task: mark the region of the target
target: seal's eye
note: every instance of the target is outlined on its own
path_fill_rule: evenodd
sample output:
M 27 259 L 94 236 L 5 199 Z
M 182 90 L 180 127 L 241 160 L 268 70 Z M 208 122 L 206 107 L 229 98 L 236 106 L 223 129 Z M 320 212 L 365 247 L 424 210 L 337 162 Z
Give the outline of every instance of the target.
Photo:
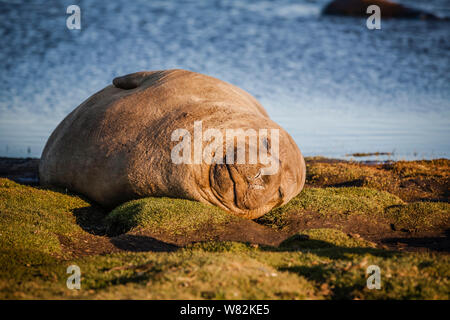
M 262 170 L 260 169 L 254 177 L 250 176 L 247 176 L 247 179 L 250 180 L 255 180 L 261 177 L 262 172 L 261 172 Z

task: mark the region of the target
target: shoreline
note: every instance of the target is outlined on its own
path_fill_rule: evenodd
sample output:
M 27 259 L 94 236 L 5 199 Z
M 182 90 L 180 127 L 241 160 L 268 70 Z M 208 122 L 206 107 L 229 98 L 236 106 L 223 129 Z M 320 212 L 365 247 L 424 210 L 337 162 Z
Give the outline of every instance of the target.
M 38 169 L 40 158 L 18 158 L 0 157 L 0 177 L 7 178 L 14 181 L 22 184 L 31 185 L 39 185 L 39 176 Z
M 9 179 L 16 182 L 27 185 L 39 185 L 39 174 L 38 170 L 40 158 L 34 157 L 6 157 L 0 156 L 0 177 Z M 380 165 L 386 165 L 401 162 L 411 162 L 411 163 L 423 161 L 431 161 L 450 160 L 450 159 L 446 158 L 427 159 L 419 160 L 358 160 L 356 156 L 350 160 L 338 158 L 330 158 L 322 156 L 304 156 L 306 162 L 340 163 L 355 163 L 363 165 L 371 165 L 375 166 Z

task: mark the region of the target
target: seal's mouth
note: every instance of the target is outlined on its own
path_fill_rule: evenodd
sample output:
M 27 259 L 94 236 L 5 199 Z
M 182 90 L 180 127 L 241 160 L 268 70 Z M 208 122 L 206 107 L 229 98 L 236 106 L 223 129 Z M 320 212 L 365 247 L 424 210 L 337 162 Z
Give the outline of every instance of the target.
M 252 219 L 256 218 L 276 206 L 280 205 L 283 201 L 284 193 L 281 188 L 281 174 L 267 175 L 262 174 L 264 166 L 257 164 L 213 164 L 210 168 L 209 177 L 211 190 L 218 202 L 227 208 L 230 212 L 239 212 L 240 215 Z

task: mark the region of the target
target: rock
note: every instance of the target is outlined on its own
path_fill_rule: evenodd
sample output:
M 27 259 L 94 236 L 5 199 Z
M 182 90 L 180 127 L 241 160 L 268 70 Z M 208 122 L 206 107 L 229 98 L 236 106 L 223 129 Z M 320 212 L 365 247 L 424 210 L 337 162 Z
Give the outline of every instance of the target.
M 302 154 L 293 140 L 283 129 L 270 119 L 262 106 L 248 93 L 233 85 L 205 75 L 184 70 L 168 70 L 164 71 L 140 72 L 113 79 L 113 84 L 94 94 L 68 115 L 58 126 L 48 140 L 41 158 L 39 170 L 41 184 L 62 187 L 82 194 L 108 208 L 114 207 L 128 200 L 151 196 L 158 197 L 163 196 L 194 200 L 215 205 L 239 216 L 252 219 L 259 217 L 273 208 L 285 204 L 302 190 L 305 180 L 305 164 Z M 229 129 L 244 129 L 236 134 L 237 140 L 245 138 L 247 129 L 254 129 L 255 139 L 246 138 L 245 144 L 233 143 L 232 135 L 227 134 Z M 269 156 L 265 164 L 260 161 L 264 149 Z M 259 154 L 257 162 L 250 162 L 252 154 Z M 237 163 L 240 154 L 246 156 L 243 163 Z M 213 134 L 214 139 L 205 139 L 208 133 Z M 226 142 L 228 135 L 231 141 L 228 149 Z
M 430 13 L 424 11 L 403 6 L 403 5 L 384 0 L 334 0 L 324 7 L 322 13 L 326 15 L 362 16 L 367 18 L 369 15 L 366 11 L 368 6 L 373 5 L 379 6 L 381 11 L 381 18 L 390 18 L 433 19 L 439 19 L 438 17 Z

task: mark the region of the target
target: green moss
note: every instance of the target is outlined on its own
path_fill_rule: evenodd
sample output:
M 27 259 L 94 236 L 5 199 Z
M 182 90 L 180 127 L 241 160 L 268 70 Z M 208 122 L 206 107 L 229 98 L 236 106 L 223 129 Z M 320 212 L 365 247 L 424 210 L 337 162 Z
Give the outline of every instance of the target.
M 182 250 L 172 253 L 127 253 L 88 257 L 55 265 L 52 270 L 42 268 L 34 271 L 35 279 L 29 282 L 13 281 L 0 279 L 1 298 L 46 298 L 55 297 L 59 298 L 106 299 L 281 299 L 293 299 L 320 298 L 313 285 L 304 278 L 291 273 L 278 270 L 271 266 L 249 256 L 227 252 L 214 253 L 197 250 Z M 68 290 L 65 282 L 67 278 L 66 269 L 71 264 L 79 265 L 81 272 L 81 290 Z M 49 277 L 40 277 L 40 273 L 47 273 Z
M 128 202 L 118 207 L 111 212 L 106 219 L 109 234 L 120 234 L 137 228 L 141 228 L 158 233 L 165 233 L 177 235 L 181 235 L 205 229 L 206 230 L 214 226 L 219 226 L 239 218 L 237 218 L 219 208 L 194 201 L 181 199 L 165 198 L 146 198 Z
M 449 265 L 450 257 L 446 255 L 419 253 L 401 253 L 366 247 L 336 246 L 331 244 L 314 248 L 300 248 L 296 250 L 280 250 L 266 251 L 262 254 L 257 251 L 248 252 L 253 258 L 271 266 L 277 270 L 286 271 L 304 278 L 313 284 L 318 293 L 329 299 L 441 299 L 445 300 L 449 299 L 450 271 Z M 381 275 L 381 290 L 371 290 L 366 287 L 367 279 L 366 270 L 369 265 L 375 265 L 380 267 Z
M 281 298 L 296 299 L 312 298 L 316 297 L 314 288 L 307 280 L 287 272 L 281 272 L 270 266 L 247 256 L 237 255 L 225 252 L 216 253 L 197 251 L 181 251 L 173 254 L 147 255 L 145 260 L 139 264 L 129 265 L 127 269 L 121 269 L 101 274 L 94 272 L 94 279 L 100 279 L 106 276 L 114 285 L 97 293 L 96 298 L 121 298 L 148 299 L 277 299 Z
M 406 229 L 410 231 L 420 231 L 440 227 L 445 227 L 449 225 L 450 219 L 450 204 L 446 203 L 432 202 L 417 202 L 404 205 L 393 206 L 386 209 L 385 215 L 394 225 L 397 230 Z
M 361 187 L 348 187 L 346 188 L 306 188 L 297 196 L 292 199 L 289 203 L 282 207 L 274 209 L 262 217 L 258 221 L 264 224 L 281 228 L 285 226 L 290 214 L 294 213 L 298 214 L 307 211 L 312 211 L 325 216 L 330 215 L 348 215 L 359 214 L 371 216 L 380 216 L 388 206 L 405 204 L 400 198 L 387 192 Z
M 91 212 L 92 204 L 75 195 L 25 186 L 0 178 L 0 299 L 70 298 L 97 299 L 104 298 L 121 299 L 347 299 L 449 299 L 450 257 L 444 254 L 397 252 L 373 248 L 373 244 L 354 235 L 350 236 L 338 230 L 321 228 L 305 230 L 284 241 L 280 247 L 258 247 L 243 243 L 227 241 L 210 241 L 191 244 L 174 252 L 123 252 L 74 258 L 60 246 L 60 235 L 74 241 L 87 230 L 94 227 L 91 213 L 97 214 L 100 222 L 102 213 Z M 328 180 L 327 184 L 352 182 L 362 179 L 364 187 L 372 183 L 372 187 L 306 188 L 286 206 L 273 210 L 259 221 L 269 226 L 283 227 L 291 214 L 301 214 L 312 212 L 326 219 L 335 215 L 352 218 L 356 215 L 362 215 L 371 219 L 384 219 L 393 223 L 399 228 L 425 230 L 448 226 L 449 203 L 431 202 L 406 203 L 385 190 L 405 177 L 433 177 L 444 184 L 448 176 L 445 172 L 448 161 L 418 163 L 401 163 L 396 166 L 365 167 L 353 164 L 328 163 L 315 172 L 317 182 Z M 111 233 L 120 233 L 144 228 L 156 233 L 184 234 L 205 232 L 215 227 L 221 228 L 237 218 L 217 208 L 186 200 L 162 198 L 148 198 L 127 203 L 117 208 L 108 216 L 107 223 Z M 70 290 L 66 288 L 67 266 L 77 264 L 82 269 L 81 290 Z M 369 265 L 378 265 L 381 270 L 381 290 L 369 290 L 366 286 L 366 270 Z M 90 234 L 92 242 L 98 240 Z
M 199 250 L 207 252 L 246 252 L 250 250 L 254 250 L 256 246 L 252 246 L 246 243 L 237 242 L 231 241 L 206 241 L 204 242 L 199 242 L 191 244 L 185 247 L 186 250 Z
M 353 238 L 339 230 L 326 228 L 322 228 L 318 229 L 310 229 L 294 235 L 282 242 L 280 246 L 281 248 L 294 249 L 306 249 L 329 248 L 337 247 L 346 248 L 353 248 L 357 247 L 362 248 L 371 247 L 375 246 L 371 243 L 362 239 L 357 239 Z
M 306 298 L 349 299 L 449 299 L 448 291 L 450 274 L 448 266 L 450 261 L 449 256 L 443 255 L 408 253 L 394 253 L 387 251 L 361 247 L 343 240 L 342 235 L 333 235 L 329 230 L 324 237 L 322 231 L 311 231 L 311 237 L 335 241 L 324 247 L 295 250 L 253 250 L 234 252 L 215 252 L 193 249 L 186 249 L 171 253 L 123 253 L 94 256 L 27 267 L 26 272 L 9 277 L 0 277 L 0 294 L 2 298 L 22 298 L 145 299 L 302 299 Z M 72 264 L 79 265 L 82 274 L 80 290 L 69 290 L 66 286 L 66 268 Z M 369 265 L 378 265 L 381 270 L 381 290 L 369 290 L 366 286 L 366 270 Z M 343 246 L 336 246 L 339 242 Z
M 62 254 L 58 238 L 59 235 L 71 237 L 84 231 L 76 224 L 76 219 L 73 214 L 73 211 L 90 206 L 91 205 L 78 197 L 48 190 L 43 190 L 31 187 L 23 186 L 5 179 L 0 179 L 0 250 L 11 250 L 40 252 L 44 254 L 51 254 L 55 255 Z M 10 263 L 8 261 L 0 260 L 1 265 Z
M 390 193 L 368 188 L 353 187 L 347 188 L 313 188 L 307 189 L 296 198 L 292 204 L 293 206 L 297 206 L 306 210 L 315 211 L 321 214 L 355 214 L 359 213 L 366 214 L 375 214 L 383 212 L 385 207 L 397 204 L 403 204 L 403 201 Z

